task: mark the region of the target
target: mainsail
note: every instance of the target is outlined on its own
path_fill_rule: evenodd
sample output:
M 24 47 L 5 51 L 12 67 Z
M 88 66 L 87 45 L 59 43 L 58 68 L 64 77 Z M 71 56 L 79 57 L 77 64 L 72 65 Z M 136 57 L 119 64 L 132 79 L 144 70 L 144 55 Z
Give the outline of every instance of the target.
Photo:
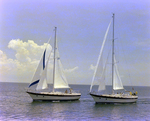
M 124 89 L 123 85 L 122 84 L 121 78 L 120 78 L 118 69 L 115 57 L 114 59 L 115 61 L 114 70 L 114 74 L 113 78 L 114 76 L 113 83 L 113 89 L 116 90 Z
M 55 75 L 54 86 L 55 90 L 57 88 L 70 88 L 67 81 L 66 77 L 65 77 L 63 68 L 62 64 L 60 60 L 59 52 L 57 44 L 57 41 L 56 43 L 56 47 L 55 50 L 56 48 L 55 52 L 56 50 L 55 61 Z
M 103 57 L 103 51 L 107 36 L 111 23 L 112 20 L 111 20 L 106 31 L 103 41 L 102 45 L 98 59 L 96 67 L 92 81 L 90 89 L 90 93 L 92 90 L 92 86 L 96 84 L 98 81 L 100 85 L 99 86 L 99 90 L 105 90 L 105 82 L 104 78 L 105 80 L 104 76 L 105 72 L 103 71 L 107 69 L 104 69 L 102 55 Z

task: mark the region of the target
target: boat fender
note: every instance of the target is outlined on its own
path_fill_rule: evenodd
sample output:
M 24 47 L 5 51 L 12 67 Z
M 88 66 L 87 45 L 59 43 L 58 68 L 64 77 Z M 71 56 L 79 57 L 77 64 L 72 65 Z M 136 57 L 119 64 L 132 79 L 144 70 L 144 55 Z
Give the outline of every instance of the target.
M 132 92 L 130 92 L 130 95 L 132 95 Z
M 136 90 L 135 94 L 137 95 L 138 93 Z

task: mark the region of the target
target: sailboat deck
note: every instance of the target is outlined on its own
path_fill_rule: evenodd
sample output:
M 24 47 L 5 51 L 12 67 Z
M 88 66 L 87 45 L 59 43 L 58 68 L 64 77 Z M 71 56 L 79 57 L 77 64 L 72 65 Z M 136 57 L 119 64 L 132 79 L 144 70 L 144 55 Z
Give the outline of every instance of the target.
M 69 93 L 57 92 L 41 92 L 41 94 L 46 94 L 50 95 L 48 94 L 53 95 L 81 95 L 81 93 Z
M 36 94 L 39 95 L 44 95 L 47 96 L 45 95 L 50 96 L 81 96 L 81 93 L 78 93 L 74 92 L 70 93 L 56 92 L 39 92 L 27 91 L 27 93 L 28 93 L 36 95 Z

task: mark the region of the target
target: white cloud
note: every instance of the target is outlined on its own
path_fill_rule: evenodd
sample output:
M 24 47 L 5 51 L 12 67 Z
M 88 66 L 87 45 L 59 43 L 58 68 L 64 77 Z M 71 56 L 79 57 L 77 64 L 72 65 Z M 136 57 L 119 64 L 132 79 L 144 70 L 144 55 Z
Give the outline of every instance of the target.
M 1 49 L 0 52 L 0 76 L 1 80 L 0 81 L 4 81 L 21 82 L 30 82 L 38 64 L 44 50 L 47 45 L 45 42 L 43 45 L 39 45 L 34 42 L 33 40 L 29 40 L 26 42 L 23 41 L 19 39 L 14 39 L 9 42 L 8 47 L 10 49 L 15 50 L 15 59 L 9 58 L 7 56 Z M 77 65 L 76 67 L 75 67 L 71 69 L 65 69 L 66 74 L 68 75 L 78 69 Z M 46 56 L 48 57 L 50 50 L 52 50 L 52 48 L 50 44 L 48 44 L 47 52 Z M 49 64 L 49 68 L 50 70 L 53 66 L 51 65 L 53 64 L 52 59 Z M 53 54 L 54 53 L 50 54 L 53 55 Z
M 71 73 L 77 70 L 78 70 L 79 67 L 77 66 L 71 69 L 65 69 L 64 71 L 67 73 Z
M 96 67 L 97 66 L 93 66 L 93 64 L 91 64 L 89 70 L 93 70 L 94 71 Z
M 28 40 L 28 42 L 23 42 L 22 40 L 18 39 L 16 40 L 11 40 L 8 45 L 8 48 L 12 49 L 16 51 L 16 55 L 15 56 L 18 61 L 23 62 L 30 62 L 36 59 L 39 59 L 41 55 L 41 54 L 46 46 L 48 44 L 44 43 L 45 44 L 40 46 L 33 42 L 35 41 L 31 40 Z M 49 45 L 48 45 L 49 47 L 47 48 L 51 49 L 53 48 Z
M 11 40 L 8 45 L 8 48 L 12 49 L 16 51 L 15 58 L 15 59 L 8 58 L 6 54 L 1 50 L 0 51 L 0 68 L 1 76 L 0 74 L 1 80 L 2 81 L 13 81 L 28 82 L 30 81 L 33 74 L 36 68 L 40 58 L 47 44 L 45 43 L 42 45 L 38 45 L 32 40 L 28 40 L 28 42 L 23 42 L 22 40 L 18 39 L 16 40 Z M 48 44 L 48 50 L 52 49 L 51 45 Z
M 7 58 L 6 54 L 4 54 L 4 52 L 0 50 L 0 59 L 1 61 L 0 62 L 4 62 Z

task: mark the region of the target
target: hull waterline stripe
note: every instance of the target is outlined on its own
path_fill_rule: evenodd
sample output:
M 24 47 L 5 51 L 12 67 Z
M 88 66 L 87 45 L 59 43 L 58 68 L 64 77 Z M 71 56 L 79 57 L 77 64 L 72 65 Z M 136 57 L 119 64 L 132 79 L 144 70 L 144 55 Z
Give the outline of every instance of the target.
M 130 98 L 118 97 L 112 97 L 100 95 L 91 94 L 90 92 L 91 97 L 92 96 L 93 96 L 101 98 L 106 98 L 119 99 L 139 99 L 137 98 Z
M 80 99 L 69 99 L 65 100 L 63 99 L 64 100 L 58 99 L 53 99 L 55 100 L 51 99 L 53 100 L 47 99 L 33 99 L 33 101 L 52 101 L 50 102 L 59 101 L 78 101 Z
M 52 96 L 65 97 L 77 97 L 82 95 L 63 95 L 51 94 L 43 94 L 30 92 L 26 92 L 29 94 L 37 95 L 46 96 Z

